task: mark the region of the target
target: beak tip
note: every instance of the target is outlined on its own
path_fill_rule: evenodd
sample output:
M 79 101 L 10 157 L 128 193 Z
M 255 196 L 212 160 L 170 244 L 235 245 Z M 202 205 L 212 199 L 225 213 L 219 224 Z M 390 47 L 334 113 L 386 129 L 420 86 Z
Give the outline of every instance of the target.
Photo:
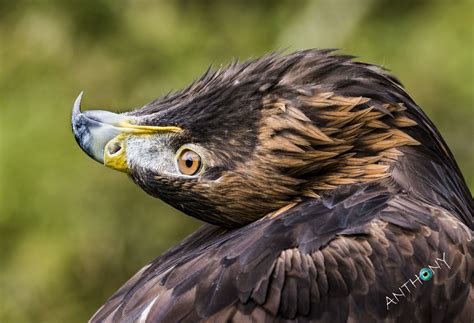
M 81 91 L 77 98 L 76 99 L 74 103 L 73 108 L 72 114 L 73 118 L 81 113 L 80 109 L 81 103 L 83 97 L 84 91 Z

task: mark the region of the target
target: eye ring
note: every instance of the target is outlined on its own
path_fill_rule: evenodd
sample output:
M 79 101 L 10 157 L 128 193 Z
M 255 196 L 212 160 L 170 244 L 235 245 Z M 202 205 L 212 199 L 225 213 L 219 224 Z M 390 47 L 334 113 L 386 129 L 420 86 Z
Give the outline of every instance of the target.
M 177 168 L 179 172 L 183 175 L 189 176 L 193 176 L 199 173 L 202 169 L 203 164 L 201 156 L 196 152 L 188 147 L 184 147 L 177 152 Z

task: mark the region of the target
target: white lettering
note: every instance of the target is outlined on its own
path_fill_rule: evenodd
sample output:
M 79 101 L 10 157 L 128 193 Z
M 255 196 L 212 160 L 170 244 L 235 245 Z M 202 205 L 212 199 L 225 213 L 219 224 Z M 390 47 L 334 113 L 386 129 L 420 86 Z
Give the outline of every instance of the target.
M 416 284 L 418 281 L 419 285 L 423 285 L 423 282 L 417 274 L 415 274 L 415 280 L 410 279 L 398 288 L 400 293 L 393 292 L 392 294 L 393 298 L 386 296 L 386 301 L 387 311 L 389 308 L 390 304 L 398 304 L 399 300 L 399 297 L 406 297 L 405 292 L 403 289 L 404 287 L 410 294 L 411 292 L 408 286 L 409 282 L 414 288 L 418 287 Z M 424 274 L 429 270 L 431 271 L 430 275 L 434 275 L 434 269 L 439 269 L 441 268 L 440 264 L 441 262 L 445 264 L 448 269 L 452 268 L 448 264 L 446 259 L 444 251 L 442 258 L 435 258 L 436 265 L 428 265 L 428 268 L 422 268 L 421 272 Z M 428 281 L 431 276 L 429 277 L 425 277 Z
M 407 282 L 400 287 L 400 288 L 405 287 L 410 294 L 411 292 L 407 286 L 406 286 L 409 282 L 408 280 Z
M 389 309 L 389 305 L 392 303 L 396 305 L 398 303 L 396 302 L 392 299 L 390 297 L 386 296 L 386 302 L 387 310 Z
M 416 287 L 415 284 L 416 280 L 417 281 L 422 285 L 423 284 L 418 275 L 416 273 L 415 275 L 416 278 L 413 282 L 410 278 L 409 280 L 414 287 Z
M 445 252 L 443 252 L 443 258 L 437 258 L 435 259 L 438 265 L 438 260 L 439 260 L 445 263 L 445 264 L 449 269 L 451 268 L 448 264 L 445 258 Z

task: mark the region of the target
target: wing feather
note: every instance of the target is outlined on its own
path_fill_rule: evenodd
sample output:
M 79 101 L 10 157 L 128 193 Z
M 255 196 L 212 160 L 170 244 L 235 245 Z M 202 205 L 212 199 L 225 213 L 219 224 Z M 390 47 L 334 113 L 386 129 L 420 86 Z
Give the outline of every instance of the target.
M 114 295 L 92 318 L 92 322 L 114 321 L 185 322 L 207 321 L 214 322 L 289 321 L 354 322 L 451 321 L 473 319 L 473 310 L 468 308 L 473 296 L 474 249 L 471 230 L 457 218 L 439 207 L 411 200 L 409 196 L 394 192 L 381 185 L 355 186 L 340 189 L 338 196 L 306 201 L 273 218 L 266 218 L 235 230 L 225 230 L 215 226 L 207 225 L 142 270 Z M 420 269 L 436 263 L 436 259 L 443 259 L 447 265 L 441 264 L 430 281 L 412 284 Z M 403 295 L 387 309 L 387 297 L 393 298 L 395 293 Z

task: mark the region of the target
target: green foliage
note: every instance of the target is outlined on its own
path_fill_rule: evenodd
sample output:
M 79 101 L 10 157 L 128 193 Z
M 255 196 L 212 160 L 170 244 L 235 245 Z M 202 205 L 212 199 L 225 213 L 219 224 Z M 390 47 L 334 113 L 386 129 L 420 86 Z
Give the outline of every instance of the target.
M 105 168 L 86 157 L 76 144 L 70 129 L 70 113 L 73 100 L 82 89 L 86 92 L 84 106 L 114 110 L 123 110 L 142 105 L 161 95 L 184 86 L 197 77 L 211 64 L 218 66 L 236 57 L 243 59 L 275 50 L 320 47 L 342 48 L 343 52 L 360 56 L 362 60 L 380 64 L 392 70 L 406 86 L 408 91 L 434 121 L 452 149 L 470 186 L 474 188 L 474 90 L 473 1 L 408 1 L 401 5 L 391 1 L 223 1 L 118 1 L 108 0 L 66 1 L 0 1 L 0 322 L 83 322 L 127 279 L 141 267 L 195 229 L 200 224 L 142 192 L 125 176 Z

